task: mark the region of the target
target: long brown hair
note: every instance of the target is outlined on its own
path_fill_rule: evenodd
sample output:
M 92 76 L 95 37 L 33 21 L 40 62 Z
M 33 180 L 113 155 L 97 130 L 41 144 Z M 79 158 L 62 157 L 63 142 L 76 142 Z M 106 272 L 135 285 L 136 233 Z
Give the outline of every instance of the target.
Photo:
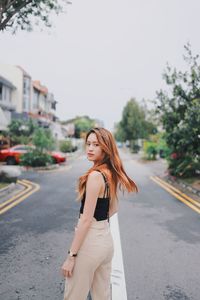
M 123 167 L 118 151 L 115 141 L 111 133 L 105 128 L 95 127 L 90 130 L 87 134 L 85 138 L 85 144 L 88 138 L 91 133 L 94 133 L 96 136 L 100 146 L 104 152 L 104 156 L 102 160 L 96 165 L 91 168 L 83 175 L 79 178 L 78 193 L 79 193 L 78 197 L 79 201 L 84 195 L 88 176 L 92 171 L 97 170 L 101 171 L 107 178 L 109 186 L 110 199 L 113 201 L 117 199 L 117 190 L 118 188 L 123 191 L 132 192 L 138 192 L 138 188 L 136 184 L 126 173 Z

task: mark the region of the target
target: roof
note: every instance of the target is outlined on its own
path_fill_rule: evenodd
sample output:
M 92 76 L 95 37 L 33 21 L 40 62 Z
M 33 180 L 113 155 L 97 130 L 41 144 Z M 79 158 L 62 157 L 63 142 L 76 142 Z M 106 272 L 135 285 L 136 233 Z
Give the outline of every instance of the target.
M 16 89 L 16 88 L 11 82 L 4 78 L 5 77 L 0 76 L 0 82 L 4 85 L 12 89 Z
M 42 85 L 41 84 L 39 80 L 36 80 L 31 83 L 33 83 L 33 87 L 39 91 L 44 94 L 47 94 L 48 92 L 48 91 L 47 87 L 46 87 Z

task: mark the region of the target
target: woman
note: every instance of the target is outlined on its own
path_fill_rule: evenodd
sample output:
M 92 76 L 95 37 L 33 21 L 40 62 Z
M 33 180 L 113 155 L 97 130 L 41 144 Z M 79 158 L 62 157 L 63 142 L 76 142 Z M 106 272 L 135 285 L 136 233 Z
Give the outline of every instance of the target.
M 86 134 L 86 152 L 89 161 L 93 162 L 93 166 L 82 176 L 80 177 L 78 190 L 81 203 L 79 219 L 71 246 L 66 260 L 63 264 L 61 269 L 64 277 L 66 277 L 64 300 L 86 300 L 89 290 L 93 300 L 110 300 L 110 285 L 111 265 L 113 254 L 113 242 L 109 225 L 109 218 L 118 211 L 118 205 L 117 194 L 118 188 L 130 192 L 138 192 L 137 185 L 127 175 L 122 165 L 114 139 L 111 133 L 107 130 L 103 128 L 93 128 Z

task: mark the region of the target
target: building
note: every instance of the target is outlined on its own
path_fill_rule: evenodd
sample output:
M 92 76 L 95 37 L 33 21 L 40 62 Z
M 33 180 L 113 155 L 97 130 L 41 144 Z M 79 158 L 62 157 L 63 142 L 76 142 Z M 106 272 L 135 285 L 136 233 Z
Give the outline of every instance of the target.
M 10 110 L 12 105 L 12 118 L 20 118 L 27 119 L 31 117 L 41 120 L 41 118 L 52 121 L 53 122 L 57 120 L 55 113 L 56 109 L 56 105 L 57 101 L 55 101 L 53 94 L 48 92 L 47 88 L 41 84 L 39 80 L 33 82 L 31 77 L 22 67 L 4 64 L 0 64 L 1 91 L 1 97 L 7 97 L 10 99 L 5 102 L 10 105 Z M 11 120 L 11 116 L 8 117 L 8 122 L 12 121 Z
M 13 104 L 13 100 L 12 95 L 16 88 L 11 82 L 4 78 L 5 77 L 0 76 L 0 131 L 6 130 L 8 125 L 11 121 L 12 111 L 15 111 L 15 105 Z
M 41 84 L 40 80 L 32 80 L 31 76 L 21 67 L 12 65 L 0 64 L 0 131 L 6 130 L 8 125 L 11 121 L 11 119 L 21 119 L 28 120 L 29 118 L 33 119 L 42 127 L 51 129 L 53 136 L 57 139 L 64 139 L 63 129 L 56 116 L 56 106 L 57 102 L 55 99 L 53 94 L 49 92 L 47 87 Z
M 50 122 L 55 122 L 57 118 L 56 117 L 55 113 L 56 109 L 56 105 L 57 101 L 55 101 L 53 93 L 49 93 L 47 87 L 43 86 L 38 80 L 32 82 L 32 101 L 30 115 L 32 118 L 36 118 L 41 124 L 41 126 L 43 122 L 45 127 L 49 127 L 46 125 L 52 123 Z
M 28 113 L 30 111 L 31 103 L 31 90 L 32 82 L 31 77 L 24 69 L 19 66 L 8 65 L 4 64 L 0 64 L 0 76 L 3 76 L 6 80 L 10 81 L 15 88 L 14 92 L 12 94 L 12 102 L 15 107 L 15 111 L 18 113 L 22 113 L 24 112 Z

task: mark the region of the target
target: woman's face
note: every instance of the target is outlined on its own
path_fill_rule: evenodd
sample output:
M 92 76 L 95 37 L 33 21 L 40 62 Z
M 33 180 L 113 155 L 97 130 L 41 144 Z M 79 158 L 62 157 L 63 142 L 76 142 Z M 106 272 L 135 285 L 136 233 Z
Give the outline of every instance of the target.
M 95 133 L 91 133 L 88 137 L 86 143 L 86 152 L 88 160 L 93 162 L 96 163 L 102 160 L 103 159 L 103 155 L 104 153 L 101 147 L 100 146 Z

